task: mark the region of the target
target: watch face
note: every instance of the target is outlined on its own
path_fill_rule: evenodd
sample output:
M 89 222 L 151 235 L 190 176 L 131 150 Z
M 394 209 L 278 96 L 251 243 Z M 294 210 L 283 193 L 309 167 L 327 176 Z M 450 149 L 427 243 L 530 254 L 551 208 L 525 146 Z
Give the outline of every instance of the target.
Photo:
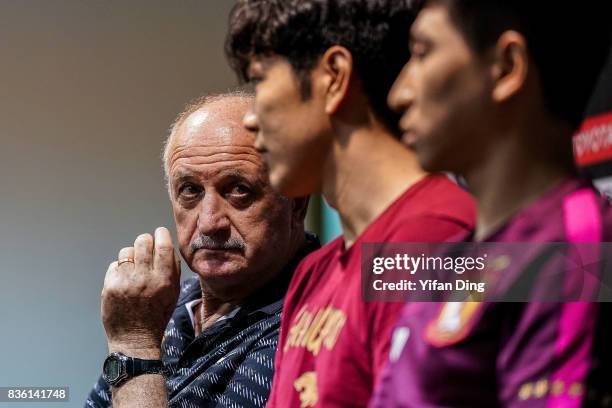
M 112 360 L 108 362 L 106 370 L 107 376 L 111 379 L 116 379 L 119 375 L 119 362 L 116 360 Z
M 121 375 L 122 371 L 122 363 L 119 358 L 113 356 L 109 356 L 104 363 L 103 371 L 105 378 L 108 382 L 113 382 L 118 380 Z

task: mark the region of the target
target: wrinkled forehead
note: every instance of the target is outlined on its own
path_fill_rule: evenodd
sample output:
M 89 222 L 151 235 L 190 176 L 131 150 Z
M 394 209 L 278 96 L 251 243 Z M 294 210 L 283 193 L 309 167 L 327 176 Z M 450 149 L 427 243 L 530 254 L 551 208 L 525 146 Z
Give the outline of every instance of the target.
M 223 100 L 208 104 L 189 115 L 177 128 L 170 144 L 169 164 L 172 168 L 174 163 L 182 158 L 198 156 L 203 158 L 219 155 L 227 156 L 236 155 L 254 162 L 260 162 L 260 156 L 254 147 L 255 134 L 246 130 L 242 123 L 244 116 L 250 108 L 252 100 L 246 98 L 232 98 L 232 100 Z

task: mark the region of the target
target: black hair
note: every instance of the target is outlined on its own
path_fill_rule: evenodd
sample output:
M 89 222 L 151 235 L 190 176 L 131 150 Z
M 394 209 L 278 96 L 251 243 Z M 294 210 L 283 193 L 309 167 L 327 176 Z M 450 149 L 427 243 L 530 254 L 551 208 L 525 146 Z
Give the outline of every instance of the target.
M 373 111 L 391 131 L 397 131 L 398 115 L 387 106 L 387 95 L 394 81 L 409 57 L 409 31 L 417 11 L 412 0 L 239 0 L 230 14 L 228 35 L 226 41 L 226 52 L 231 66 L 243 81 L 247 81 L 247 70 L 251 59 L 256 56 L 281 56 L 290 63 L 300 81 L 302 98 L 308 98 L 310 90 L 309 74 L 326 50 L 333 45 L 344 46 L 352 55 L 355 70 Z
M 590 97 L 597 83 L 610 49 L 611 31 L 610 17 L 612 9 L 610 0 L 583 0 L 579 2 L 559 1 L 552 2 L 535 0 L 436 0 L 432 3 L 442 3 L 448 6 L 452 20 L 463 34 L 466 40 L 476 51 L 481 53 L 494 46 L 502 33 L 508 30 L 514 30 L 525 36 L 529 54 L 535 64 L 542 87 L 543 97 L 551 113 L 577 127 L 583 118 Z

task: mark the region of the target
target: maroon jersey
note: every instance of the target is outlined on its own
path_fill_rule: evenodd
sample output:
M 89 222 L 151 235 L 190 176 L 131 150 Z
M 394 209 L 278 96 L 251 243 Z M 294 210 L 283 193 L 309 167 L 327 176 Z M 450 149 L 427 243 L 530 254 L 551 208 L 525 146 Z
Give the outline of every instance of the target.
M 412 186 L 377 218 L 361 235 L 350 248 L 345 249 L 343 239 L 339 238 L 306 257 L 296 270 L 285 299 L 281 324 L 281 333 L 275 363 L 275 373 L 268 407 L 288 408 L 295 407 L 343 407 L 366 406 L 378 377 L 387 360 L 391 333 L 403 304 L 399 303 L 366 303 L 361 300 L 361 273 L 360 244 L 367 242 L 440 242 L 473 228 L 475 214 L 473 198 L 443 175 L 427 176 Z
M 612 403 L 612 394 L 606 394 L 612 387 L 600 381 L 609 345 L 604 345 L 606 351 L 600 349 L 602 339 L 609 338 L 610 317 L 607 304 L 580 302 L 481 303 L 475 302 L 415 303 L 406 305 L 393 335 L 390 360 L 371 406 L 388 408 L 397 407 L 572 407 Z M 588 242 L 609 241 L 612 223 L 612 210 L 607 200 L 599 196 L 588 184 L 576 179 L 570 179 L 553 188 L 532 204 L 522 210 L 486 241 L 492 242 Z M 505 273 L 518 276 L 528 269 L 520 256 L 516 260 L 508 258 Z

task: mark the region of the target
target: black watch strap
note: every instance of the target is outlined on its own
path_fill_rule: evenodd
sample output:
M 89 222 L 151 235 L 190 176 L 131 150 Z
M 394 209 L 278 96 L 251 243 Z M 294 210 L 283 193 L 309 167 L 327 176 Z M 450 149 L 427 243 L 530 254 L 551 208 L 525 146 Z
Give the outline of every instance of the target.
M 166 371 L 161 360 L 146 360 L 132 357 L 128 357 L 127 363 L 127 367 L 129 378 L 144 374 L 166 374 Z

